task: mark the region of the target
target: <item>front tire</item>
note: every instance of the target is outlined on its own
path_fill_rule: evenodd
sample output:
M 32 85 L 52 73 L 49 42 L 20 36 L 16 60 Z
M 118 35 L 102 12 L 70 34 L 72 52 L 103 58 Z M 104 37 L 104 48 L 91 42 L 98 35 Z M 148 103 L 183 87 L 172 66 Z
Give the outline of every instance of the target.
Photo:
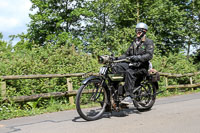
M 100 118 L 102 118 L 101 117 L 105 111 L 105 110 L 107 103 L 108 100 L 105 88 L 102 84 L 102 80 L 98 79 L 93 79 L 88 82 L 80 87 L 77 94 L 76 99 L 76 108 L 79 115 L 84 119 L 88 121 L 96 120 Z

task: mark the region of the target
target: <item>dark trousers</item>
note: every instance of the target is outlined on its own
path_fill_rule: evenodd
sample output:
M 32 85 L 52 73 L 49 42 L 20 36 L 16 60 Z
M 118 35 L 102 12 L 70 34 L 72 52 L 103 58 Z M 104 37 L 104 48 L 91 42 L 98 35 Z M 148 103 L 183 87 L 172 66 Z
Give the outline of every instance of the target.
M 129 67 L 129 63 L 118 63 L 117 65 L 113 66 L 113 73 L 115 73 L 124 74 L 125 78 L 125 84 L 124 86 L 126 93 L 125 92 L 126 96 L 133 96 L 132 92 L 133 92 L 135 85 L 137 80 L 142 78 L 147 74 L 147 70 L 144 68 L 138 68 L 130 66 Z

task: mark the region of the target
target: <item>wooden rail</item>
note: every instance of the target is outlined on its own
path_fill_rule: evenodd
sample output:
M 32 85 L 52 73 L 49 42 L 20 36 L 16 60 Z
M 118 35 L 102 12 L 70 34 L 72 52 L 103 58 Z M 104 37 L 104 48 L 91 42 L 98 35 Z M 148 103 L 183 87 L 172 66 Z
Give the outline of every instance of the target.
M 74 105 L 74 101 L 73 96 L 77 94 L 77 90 L 73 90 L 73 87 L 72 80 L 69 78 L 74 77 L 86 77 L 92 75 L 98 75 L 98 73 L 76 73 L 74 74 L 55 74 L 37 75 L 20 75 L 6 76 L 2 76 L 0 77 L 2 80 L 0 90 L 1 88 L 1 92 L 0 94 L 3 100 L 3 101 L 7 101 L 11 100 L 17 102 L 22 102 L 36 100 L 40 98 L 44 98 L 57 97 L 65 96 L 69 97 L 69 102 Z M 41 78 L 67 78 L 67 81 L 68 91 L 64 92 L 56 92 L 39 94 L 28 96 L 19 96 L 7 97 L 6 94 L 6 80 L 10 80 L 27 79 L 38 79 Z M 177 74 L 165 73 L 159 72 L 160 76 L 164 76 L 165 78 L 165 86 L 167 89 L 178 88 L 191 88 L 200 87 L 200 83 L 193 83 L 192 76 L 196 76 L 196 75 L 200 74 L 200 72 L 189 73 L 185 74 Z M 171 78 L 179 78 L 182 77 L 190 77 L 190 84 L 180 85 L 169 85 L 168 83 L 168 79 Z
M 1 78 L 3 82 L 0 82 L 1 83 L 0 86 L 1 91 L 0 95 L 1 95 L 3 101 L 8 101 L 23 102 L 36 100 L 40 98 L 45 98 L 56 97 L 67 96 L 69 99 L 70 104 L 74 104 L 74 100 L 73 96 L 77 94 L 77 91 L 73 89 L 72 81 L 70 77 L 86 77 L 92 75 L 98 75 L 98 73 L 76 73 L 72 74 L 53 74 L 35 75 L 20 75 L 2 76 L 0 78 Z M 39 94 L 28 96 L 19 96 L 7 97 L 6 94 L 6 80 L 11 80 L 28 79 L 39 79 L 41 78 L 67 78 L 67 81 L 68 91 L 64 92 L 57 92 L 47 93 Z
M 199 72 L 190 73 L 184 74 L 179 74 L 165 73 L 160 72 L 158 73 L 162 76 L 173 78 L 187 77 L 186 76 L 188 77 L 195 76 L 199 74 L 200 74 L 200 70 Z
M 77 73 L 73 74 L 52 74 L 38 75 L 19 75 L 5 76 L 1 76 L 1 79 L 6 80 L 10 80 L 25 79 L 32 79 L 47 78 L 59 78 L 66 77 L 64 78 L 75 77 L 81 77 L 85 75 L 87 75 L 87 73 Z
M 193 91 L 193 88 L 198 87 L 200 87 L 200 83 L 193 83 L 193 81 L 192 76 L 196 76 L 196 75 L 200 74 L 200 72 L 189 73 L 185 74 L 178 74 L 164 73 L 159 72 L 160 76 L 164 76 L 165 78 L 165 85 L 167 89 L 180 88 L 192 88 Z M 181 77 L 190 77 L 189 80 L 190 80 L 190 84 L 178 85 L 168 85 L 168 79 L 171 78 L 179 78 Z

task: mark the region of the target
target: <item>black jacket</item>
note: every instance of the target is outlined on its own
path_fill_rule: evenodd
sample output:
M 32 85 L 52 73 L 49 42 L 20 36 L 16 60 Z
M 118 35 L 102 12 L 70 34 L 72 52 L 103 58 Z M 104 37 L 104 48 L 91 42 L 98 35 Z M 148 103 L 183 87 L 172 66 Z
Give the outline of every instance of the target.
M 153 57 L 154 49 L 154 45 L 153 41 L 145 37 L 140 41 L 142 42 L 138 45 L 136 45 L 136 38 L 133 42 L 128 49 L 122 56 L 118 57 L 118 59 L 122 59 L 128 57 L 134 56 L 134 62 L 133 60 L 132 64 L 138 64 L 133 67 L 146 68 L 147 70 L 149 66 L 149 62 Z

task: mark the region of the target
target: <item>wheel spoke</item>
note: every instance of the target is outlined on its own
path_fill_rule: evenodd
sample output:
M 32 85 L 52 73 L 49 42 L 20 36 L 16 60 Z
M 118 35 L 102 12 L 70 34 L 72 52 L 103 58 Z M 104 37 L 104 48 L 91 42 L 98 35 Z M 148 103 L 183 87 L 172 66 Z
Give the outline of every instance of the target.
M 78 94 L 77 93 L 77 98 L 76 102 L 77 110 L 80 116 L 86 120 L 94 120 L 99 118 L 103 113 L 104 112 L 107 101 L 107 97 L 105 89 L 100 85 L 102 85 L 100 80 L 96 81 L 97 80 L 89 82 L 88 83 L 80 88 Z M 82 93 L 84 92 L 91 92 L 89 93 Z
M 156 91 L 155 88 L 153 88 L 152 84 L 147 82 L 143 84 L 142 85 L 142 86 L 140 90 L 138 92 L 137 101 L 139 105 L 138 109 L 142 110 L 140 111 L 150 109 L 153 105 L 155 101 L 155 96 L 153 95 L 155 92 Z

